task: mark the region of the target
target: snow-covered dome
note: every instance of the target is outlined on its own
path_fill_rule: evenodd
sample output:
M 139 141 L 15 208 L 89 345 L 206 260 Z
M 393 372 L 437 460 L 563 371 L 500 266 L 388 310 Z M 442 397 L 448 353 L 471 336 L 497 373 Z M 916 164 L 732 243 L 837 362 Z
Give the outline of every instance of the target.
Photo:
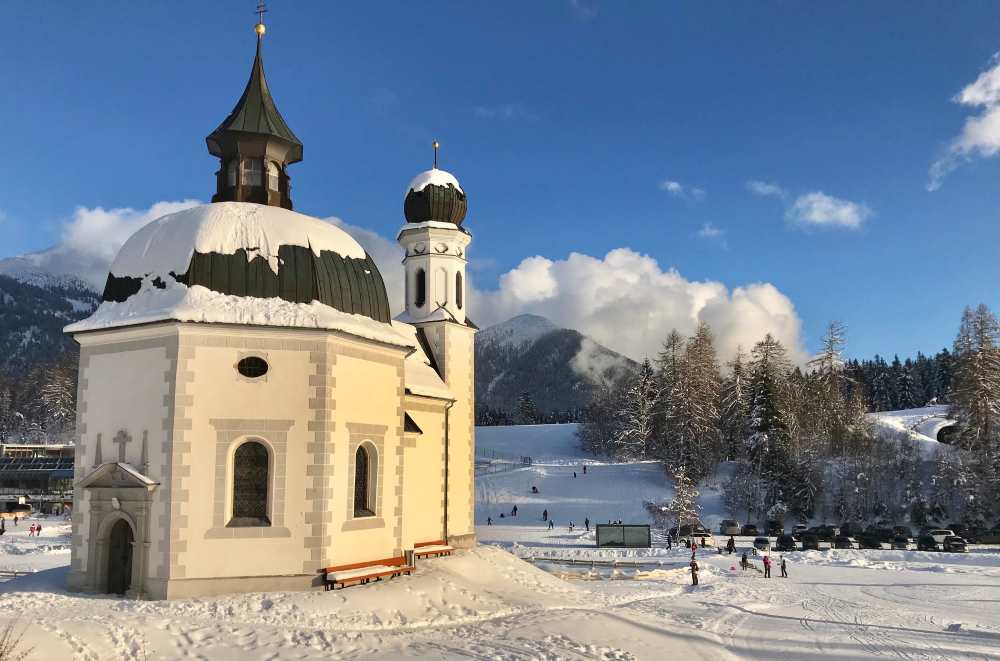
M 413 223 L 434 222 L 448 222 L 460 226 L 464 219 L 467 211 L 467 201 L 465 193 L 454 174 L 437 168 L 433 168 L 417 175 L 410 183 L 404 201 L 404 213 L 407 221 Z
M 325 307 L 385 324 L 391 323 L 384 282 L 373 260 L 351 236 L 332 223 L 278 207 L 244 202 L 221 202 L 191 208 L 161 217 L 140 229 L 126 241 L 111 266 L 101 306 L 94 317 L 103 316 L 102 327 L 132 323 L 147 307 L 140 298 L 155 299 L 164 289 L 184 298 L 186 320 L 210 320 L 214 313 L 198 318 L 198 304 L 187 292 L 195 289 L 202 300 L 219 306 L 219 295 L 241 308 L 240 323 L 275 325 L 317 325 L 316 321 L 284 322 L 272 316 L 260 322 L 263 309 L 279 309 L 282 303 Z M 114 323 L 115 314 L 124 315 L 120 323 Z M 302 309 L 291 316 L 301 319 Z M 162 308 L 163 300 L 154 304 Z

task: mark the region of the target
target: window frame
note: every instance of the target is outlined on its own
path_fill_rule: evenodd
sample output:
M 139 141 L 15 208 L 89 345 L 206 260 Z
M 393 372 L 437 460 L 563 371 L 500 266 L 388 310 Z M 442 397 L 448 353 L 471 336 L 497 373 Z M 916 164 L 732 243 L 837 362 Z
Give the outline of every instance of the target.
M 280 190 L 280 168 L 276 162 L 269 159 L 266 163 L 266 171 L 265 173 L 268 191 L 269 190 L 277 192 Z
M 269 527 L 273 524 L 271 514 L 274 471 L 274 461 L 272 449 L 264 440 L 256 437 L 251 437 L 243 440 L 234 446 L 230 454 L 231 478 L 229 485 L 229 520 L 226 525 L 227 528 L 260 527 Z M 262 511 L 261 515 L 250 515 L 240 510 L 244 500 L 241 494 L 240 473 L 246 470 L 239 465 L 241 450 L 250 450 L 252 445 L 262 449 L 265 462 L 263 469 L 263 485 L 259 484 L 253 485 L 251 496 L 263 499 L 263 504 L 255 503 L 255 508 Z M 250 466 L 249 470 L 260 470 L 260 466 Z
M 242 161 L 241 176 L 240 180 L 243 186 L 256 187 L 263 187 L 264 174 L 261 160 L 253 158 L 244 158 Z
M 353 505 L 352 509 L 354 518 L 368 518 L 377 516 L 377 483 L 378 457 L 377 450 L 369 443 L 362 442 L 355 449 L 353 467 L 354 474 L 353 487 Z M 363 454 L 364 458 L 364 470 L 362 474 L 360 458 Z M 364 479 L 364 486 L 360 483 L 359 478 L 363 473 Z

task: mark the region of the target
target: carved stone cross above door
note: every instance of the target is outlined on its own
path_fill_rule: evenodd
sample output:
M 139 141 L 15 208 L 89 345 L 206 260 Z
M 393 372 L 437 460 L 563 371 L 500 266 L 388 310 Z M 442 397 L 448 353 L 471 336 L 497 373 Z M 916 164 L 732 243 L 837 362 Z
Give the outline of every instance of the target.
M 126 445 L 132 441 L 131 436 L 124 430 L 120 430 L 113 439 L 113 443 L 118 444 L 118 461 L 122 463 L 126 463 Z

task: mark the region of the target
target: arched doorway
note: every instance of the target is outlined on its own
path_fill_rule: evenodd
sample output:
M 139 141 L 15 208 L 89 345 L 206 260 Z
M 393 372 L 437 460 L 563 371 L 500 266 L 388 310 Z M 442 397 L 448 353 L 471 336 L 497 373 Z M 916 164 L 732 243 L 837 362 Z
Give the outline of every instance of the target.
M 133 550 L 133 543 L 134 539 L 131 527 L 125 519 L 119 519 L 113 526 L 110 532 L 108 542 L 107 592 L 113 594 L 124 594 L 131 586 Z

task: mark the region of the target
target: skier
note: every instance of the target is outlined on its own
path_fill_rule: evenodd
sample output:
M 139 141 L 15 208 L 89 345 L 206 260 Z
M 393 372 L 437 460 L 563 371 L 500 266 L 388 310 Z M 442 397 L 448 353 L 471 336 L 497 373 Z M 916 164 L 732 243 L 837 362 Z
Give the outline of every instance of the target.
M 512 517 L 516 517 L 517 515 L 517 511 L 518 509 L 516 505 L 512 508 L 511 515 Z
M 589 518 L 585 518 L 585 525 L 586 531 L 590 532 L 589 531 L 590 529 L 589 526 Z
M 734 553 L 736 549 L 736 545 L 735 543 L 734 536 L 730 536 L 730 538 L 727 543 L 727 550 L 729 554 Z
M 690 563 L 690 568 L 692 579 L 692 584 L 697 587 L 698 584 L 698 574 L 699 568 L 697 562 L 692 555 L 692 559 Z
M 744 551 L 742 555 L 741 562 L 741 567 L 744 571 L 748 569 L 748 560 L 746 551 Z
M 543 522 L 548 520 L 548 510 L 546 509 L 544 509 L 542 515 Z
M 790 577 L 788 575 L 785 558 L 782 555 L 780 567 L 781 571 L 781 577 L 786 578 Z
M 770 578 L 771 566 L 771 561 L 769 556 L 765 555 L 763 558 L 764 572 L 764 578 Z
M 549 519 L 549 524 L 548 528 L 549 530 L 553 530 L 554 528 L 554 521 L 550 520 Z

